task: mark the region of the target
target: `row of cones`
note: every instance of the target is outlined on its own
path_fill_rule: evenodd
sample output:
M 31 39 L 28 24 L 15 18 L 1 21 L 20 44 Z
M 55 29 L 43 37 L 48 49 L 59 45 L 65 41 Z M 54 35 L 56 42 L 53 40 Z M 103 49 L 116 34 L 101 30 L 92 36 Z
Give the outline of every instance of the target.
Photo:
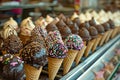
M 86 48 L 84 55 L 86 57 L 88 57 L 90 51 L 92 51 L 92 53 L 95 51 L 98 46 L 102 46 L 105 42 L 106 43 L 111 39 L 115 37 L 118 33 L 119 27 L 117 27 L 115 28 L 105 32 L 104 34 L 98 34 L 98 37 L 94 39 L 87 42 L 84 42 L 87 47 Z M 86 45 L 86 43 L 87 43 L 87 44 Z
M 68 73 L 74 61 L 76 62 L 76 65 L 78 65 L 80 61 L 80 60 L 84 54 L 85 57 L 88 57 L 90 51 L 94 52 L 98 46 L 102 46 L 103 44 L 108 42 L 110 39 L 114 38 L 117 34 L 119 29 L 117 28 L 114 29 L 112 29 L 108 31 L 103 34 L 99 34 L 98 37 L 90 41 L 86 42 L 84 42 L 85 45 L 80 51 L 76 50 L 71 50 L 73 49 L 68 50 L 67 57 L 63 59 L 60 59 L 48 57 L 48 68 L 49 80 L 54 80 L 56 75 L 57 75 L 58 72 L 60 67 L 63 66 L 63 76 L 64 75 Z M 25 64 L 24 67 L 25 67 L 26 79 L 27 80 L 38 80 L 40 73 L 42 70 L 42 66 L 40 69 L 36 69 L 32 67 L 29 65 Z M 63 62 L 63 65 L 62 64 Z

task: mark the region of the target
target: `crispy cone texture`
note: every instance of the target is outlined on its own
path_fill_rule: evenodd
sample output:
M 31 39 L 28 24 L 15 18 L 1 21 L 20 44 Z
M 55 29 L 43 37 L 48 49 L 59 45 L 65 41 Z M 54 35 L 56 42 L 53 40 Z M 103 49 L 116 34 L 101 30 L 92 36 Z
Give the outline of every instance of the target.
M 77 55 L 75 59 L 76 65 L 78 65 L 83 55 L 86 48 L 86 46 L 84 46 L 77 54 Z
M 42 67 L 41 67 L 38 69 L 34 68 L 34 67 L 27 64 L 24 64 L 24 67 L 26 76 L 26 80 L 38 80 L 41 72 L 42 71 Z
M 63 59 L 54 58 L 48 57 L 48 68 L 49 80 L 54 80 L 56 75 L 57 75 L 57 73 L 59 69 L 60 68 L 63 61 Z
M 64 75 L 68 73 L 73 63 L 78 52 L 78 50 L 75 50 L 69 49 L 67 55 L 67 56 L 68 57 L 64 58 L 63 65 L 63 73 Z

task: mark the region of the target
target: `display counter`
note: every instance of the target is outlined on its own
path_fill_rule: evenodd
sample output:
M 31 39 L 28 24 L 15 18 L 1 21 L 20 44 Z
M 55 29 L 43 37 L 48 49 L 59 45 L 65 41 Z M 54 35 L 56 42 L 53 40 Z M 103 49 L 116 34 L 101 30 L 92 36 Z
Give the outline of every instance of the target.
M 93 71 L 91 70 L 95 69 L 93 70 L 98 70 L 102 68 L 103 66 L 103 65 L 102 61 L 106 61 L 110 60 L 113 56 L 115 54 L 111 54 L 113 53 L 115 48 L 119 46 L 120 46 L 120 34 L 113 39 L 103 46 L 101 47 L 95 52 L 84 61 L 77 66 L 73 69 L 66 75 L 61 78 L 60 80 L 77 80 L 75 79 L 80 80 L 93 80 L 94 76 Z

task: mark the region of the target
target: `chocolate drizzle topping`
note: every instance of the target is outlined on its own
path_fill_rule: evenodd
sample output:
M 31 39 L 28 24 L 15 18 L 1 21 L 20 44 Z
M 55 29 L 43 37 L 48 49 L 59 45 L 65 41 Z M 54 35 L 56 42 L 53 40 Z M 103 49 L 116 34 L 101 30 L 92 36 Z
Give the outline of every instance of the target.
M 7 39 L 4 40 L 3 46 L 3 50 L 4 50 L 8 53 L 12 54 L 16 54 L 17 53 L 18 55 L 19 51 L 20 50 L 24 47 L 23 46 L 22 42 L 18 36 L 14 35 L 10 35 Z
M 87 41 L 91 40 L 91 37 L 88 30 L 85 28 L 83 28 L 79 30 L 79 36 L 84 40 L 82 41 Z
M 48 32 L 53 31 L 58 30 L 57 26 L 55 24 L 51 23 L 47 25 L 46 28 L 47 32 L 50 33 Z
M 89 26 L 89 30 L 88 28 L 90 34 L 92 38 L 92 39 L 97 38 L 98 32 L 96 28 L 92 26 L 90 28 Z
M 38 69 L 42 66 L 46 65 L 47 63 L 47 57 L 46 52 L 46 48 L 41 45 L 40 43 L 36 42 L 31 42 L 30 44 L 26 45 L 23 49 L 21 53 L 21 55 L 26 64 L 28 64 Z

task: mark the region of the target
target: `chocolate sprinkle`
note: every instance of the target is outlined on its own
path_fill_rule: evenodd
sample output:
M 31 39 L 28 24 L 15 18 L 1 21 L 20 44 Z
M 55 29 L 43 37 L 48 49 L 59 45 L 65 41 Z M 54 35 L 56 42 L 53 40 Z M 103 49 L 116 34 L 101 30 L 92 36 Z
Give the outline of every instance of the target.
M 22 42 L 18 36 L 11 34 L 13 35 L 11 35 L 6 39 L 4 41 L 3 46 L 3 50 L 4 50 L 8 53 L 12 54 L 16 54 L 17 52 L 17 55 L 22 48 L 23 48 L 23 46 Z
M 42 66 L 46 65 L 47 63 L 47 57 L 46 52 L 46 48 L 43 47 L 40 43 L 36 42 L 31 42 L 30 44 L 26 45 L 23 49 L 21 53 L 21 55 L 23 59 L 24 62 L 25 60 L 25 63 L 30 65 L 38 69 Z

